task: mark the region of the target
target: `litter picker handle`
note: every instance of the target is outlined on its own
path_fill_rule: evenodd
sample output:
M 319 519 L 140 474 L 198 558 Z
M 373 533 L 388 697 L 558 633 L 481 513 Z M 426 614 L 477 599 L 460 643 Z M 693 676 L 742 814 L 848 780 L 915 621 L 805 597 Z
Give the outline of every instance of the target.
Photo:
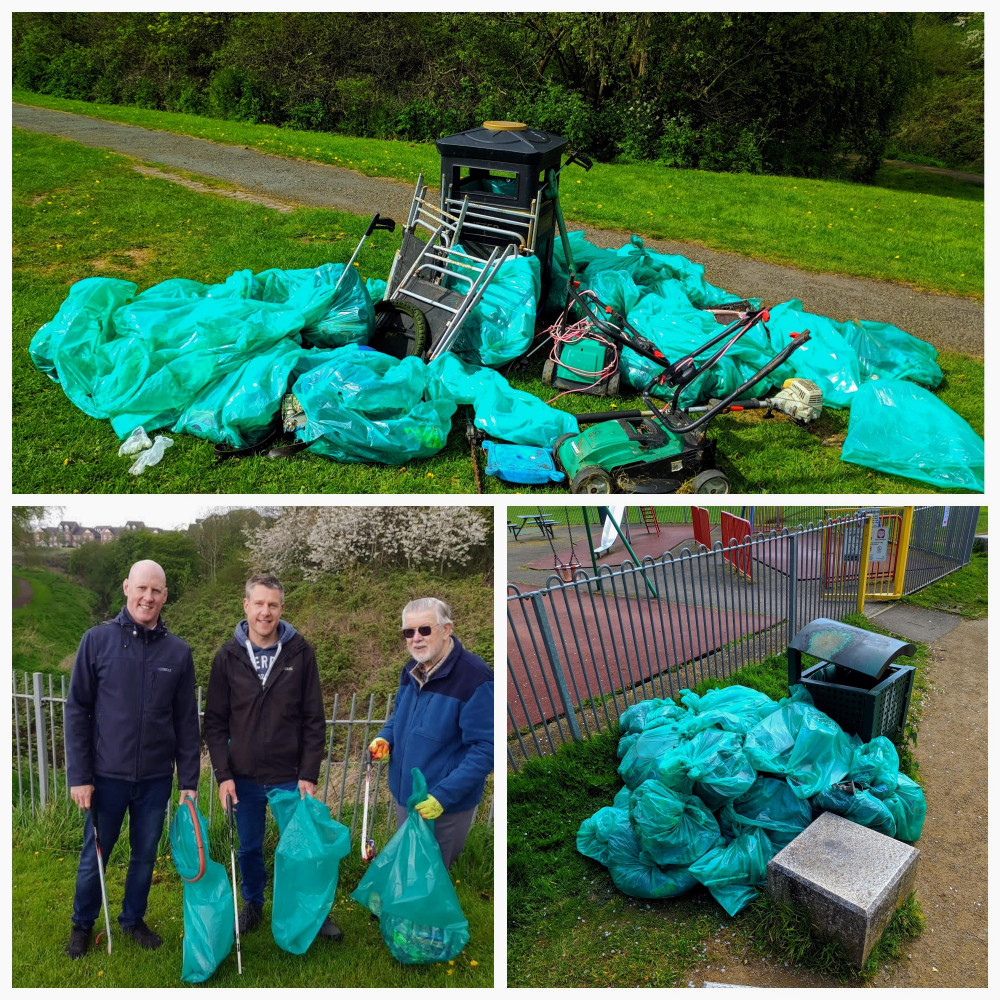
M 99 872 L 99 879 L 102 902 L 104 912 L 107 941 L 107 954 L 112 955 L 112 938 L 106 888 L 105 869 L 96 816 L 96 812 L 92 802 L 87 811 L 90 816 L 94 831 L 95 847 Z
M 593 167 L 593 160 L 588 156 L 580 152 L 572 152 L 563 164 L 564 168 L 574 163 L 583 167 L 586 173 Z
M 372 219 L 365 233 L 365 238 L 371 236 L 374 231 L 379 230 L 394 232 L 396 227 L 396 223 L 393 219 L 386 217 L 381 217 L 377 212 Z
M 241 941 L 240 943 L 239 919 L 234 838 L 234 808 L 232 796 L 227 793 L 226 800 L 226 810 L 228 822 L 231 856 L 231 873 L 233 896 L 234 918 L 234 934 L 237 953 L 238 974 L 242 975 Z

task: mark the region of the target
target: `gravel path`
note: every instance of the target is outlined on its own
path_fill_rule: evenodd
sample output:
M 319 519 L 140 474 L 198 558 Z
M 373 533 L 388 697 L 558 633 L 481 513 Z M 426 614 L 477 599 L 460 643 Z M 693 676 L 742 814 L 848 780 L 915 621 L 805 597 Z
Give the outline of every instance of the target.
M 246 147 L 222 145 L 205 140 L 13 103 L 12 120 L 14 127 L 56 135 L 147 161 L 153 161 L 232 183 L 252 196 L 288 203 L 327 207 L 362 215 L 378 213 L 400 220 L 406 219 L 413 185 L 366 176 L 345 169 L 270 155 Z M 662 253 L 681 254 L 705 265 L 707 280 L 742 297 L 759 296 L 769 305 L 799 297 L 807 309 L 840 320 L 859 318 L 890 322 L 942 349 L 983 357 L 984 304 L 971 299 L 925 293 L 894 283 L 827 274 L 818 274 L 706 249 L 695 244 L 648 240 L 646 245 Z M 583 227 L 588 239 L 602 247 L 618 247 L 628 240 L 629 233 Z

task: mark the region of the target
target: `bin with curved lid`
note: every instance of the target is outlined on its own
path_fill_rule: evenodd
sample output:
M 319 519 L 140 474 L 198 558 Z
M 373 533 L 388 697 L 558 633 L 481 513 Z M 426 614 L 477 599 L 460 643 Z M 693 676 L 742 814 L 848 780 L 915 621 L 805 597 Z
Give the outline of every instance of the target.
M 806 687 L 818 708 L 836 721 L 846 732 L 858 735 L 865 743 L 879 736 L 885 736 L 897 742 L 903 738 L 913 682 L 914 667 L 894 664 L 896 657 L 914 654 L 915 646 L 911 643 L 826 618 L 818 618 L 806 625 L 790 641 L 787 654 L 789 684 L 801 683 Z M 802 655 L 817 657 L 821 662 L 802 670 Z

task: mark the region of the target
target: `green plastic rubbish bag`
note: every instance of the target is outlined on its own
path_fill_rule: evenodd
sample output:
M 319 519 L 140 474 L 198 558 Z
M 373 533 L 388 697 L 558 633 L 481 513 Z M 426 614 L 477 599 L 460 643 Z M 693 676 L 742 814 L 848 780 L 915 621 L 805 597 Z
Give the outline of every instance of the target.
M 350 833 L 347 827 L 333 819 L 324 803 L 310 796 L 302 797 L 298 790 L 272 789 L 268 794 L 269 803 L 278 825 L 280 835 L 275 853 L 272 913 L 272 932 L 277 946 L 293 954 L 303 954 L 310 946 L 330 912 L 337 888 L 340 861 L 350 853 Z
M 732 802 L 723 806 L 719 814 L 720 829 L 726 837 L 732 838 L 755 829 L 762 829 L 776 848 L 781 849 L 789 843 L 811 823 L 813 818 L 810 802 L 797 796 L 784 780 L 760 775 L 748 791 Z
M 353 344 L 327 353 L 322 363 L 299 376 L 294 384 L 293 392 L 306 415 L 306 424 L 295 433 L 312 451 L 343 462 L 371 461 L 397 465 L 436 454 L 446 443 L 456 405 L 449 399 L 423 400 L 428 368 L 418 357 L 408 357 L 401 360 Z
M 173 424 L 172 430 L 177 433 L 189 433 L 200 438 L 238 448 L 263 439 L 280 411 L 281 400 L 290 382 L 293 371 L 307 352 L 290 340 L 285 338 L 270 350 L 250 359 L 239 368 L 222 377 L 218 382 L 207 386 L 191 400 L 188 406 Z M 112 426 L 120 435 L 138 419 L 138 426 L 147 426 L 140 413 L 121 417 L 112 417 Z M 151 417 L 149 426 L 155 426 L 156 417 Z
M 183 904 L 182 981 L 187 982 L 204 982 L 210 978 L 218 966 L 230 952 L 233 946 L 235 917 L 233 893 L 227 869 L 209 857 L 209 832 L 207 822 L 192 800 L 186 799 L 177 808 L 170 826 L 171 856 L 183 884 Z
M 314 269 L 283 270 L 271 269 L 254 276 L 250 295 L 254 299 L 291 306 L 301 311 L 304 319 L 302 336 L 307 343 L 320 347 L 331 348 L 353 343 L 367 343 L 374 328 L 374 314 L 372 302 L 365 285 L 355 268 L 351 267 L 335 294 L 335 288 L 344 271 L 345 265 L 328 263 Z
M 403 964 L 427 964 L 452 960 L 465 947 L 469 938 L 468 922 L 462 911 L 433 833 L 432 825 L 416 812 L 415 805 L 427 797 L 427 780 L 418 768 L 412 768 L 412 792 L 407 802 L 408 818 L 372 862 L 351 898 L 379 916 L 382 937 L 393 956 Z
M 868 790 L 879 799 L 884 799 L 895 791 L 899 775 L 899 758 L 895 746 L 888 738 L 881 736 L 855 749 L 848 775 L 855 784 Z
M 739 685 L 711 689 L 700 696 L 686 688 L 681 690 L 681 702 L 689 712 L 696 716 L 700 728 L 714 726 L 729 732 L 745 734 L 763 718 L 777 709 L 777 703 L 764 693 Z
M 619 729 L 622 734 L 631 733 L 637 734 L 658 720 L 668 721 L 683 718 L 686 713 L 685 709 L 670 699 L 653 698 L 636 703 L 628 707 L 619 717 Z
M 756 779 L 756 772 L 743 753 L 742 738 L 739 734 L 715 729 L 703 729 L 659 757 L 656 767 L 656 777 L 665 786 L 686 794 L 697 793 L 710 809 L 719 809 L 724 802 L 734 799 L 748 790 Z M 681 734 L 685 728 L 683 722 L 679 724 Z
M 690 874 L 699 882 L 705 886 L 730 916 L 734 916 L 758 895 L 754 887 L 765 883 L 767 864 L 777 851 L 764 831 L 758 829 L 738 835 L 729 845 L 715 848 L 689 867 Z
M 684 894 L 697 884 L 683 866 L 660 867 L 642 851 L 626 809 L 606 807 L 584 820 L 577 835 L 577 849 L 586 856 L 593 858 L 606 866 L 616 887 L 627 894 L 638 898 L 651 899 L 670 898 Z
M 674 866 L 683 867 L 695 861 L 720 841 L 719 824 L 711 812 L 697 796 L 683 794 L 666 787 L 655 779 L 648 779 L 631 793 L 629 817 L 642 853 L 661 867 Z
M 839 409 L 851 407 L 862 382 L 862 377 L 857 353 L 840 332 L 836 323 L 825 317 L 804 311 L 801 301 L 793 299 L 771 308 L 767 325 L 774 352 L 779 351 L 788 345 L 792 334 L 810 330 L 810 339 L 790 356 L 789 363 L 796 376 L 809 378 L 822 390 L 824 408 Z
M 427 398 L 431 400 L 449 400 L 455 404 L 474 406 L 474 424 L 488 433 L 491 437 L 512 443 L 547 448 L 562 434 L 579 432 L 575 416 L 547 405 L 535 395 L 512 388 L 501 374 L 488 368 L 475 367 L 449 352 L 445 352 L 427 365 Z
M 537 301 L 540 294 L 540 266 L 537 258 L 531 254 L 506 260 L 486 287 L 480 300 L 469 314 L 452 348 L 453 352 L 473 362 L 486 366 L 498 366 L 521 356 L 530 347 L 534 334 Z M 464 293 L 468 286 L 466 282 L 450 282 L 458 290 Z
M 577 834 L 576 843 L 578 852 L 597 861 L 606 867 L 611 863 L 612 853 L 610 845 L 611 838 L 615 835 L 623 836 L 630 823 L 626 802 L 626 809 L 611 806 L 603 807 L 582 822 Z
M 874 796 L 871 792 L 856 786 L 848 781 L 834 785 L 820 791 L 811 799 L 814 809 L 829 811 L 890 837 L 896 837 L 896 825 L 894 816 L 886 804 Z
M 884 800 L 884 804 L 891 811 L 896 823 L 896 837 L 901 840 L 912 842 L 919 840 L 926 813 L 926 802 L 922 788 L 905 774 L 900 773 L 895 791 Z
M 847 435 L 840 454 L 843 461 L 943 487 L 957 487 L 979 492 L 984 491 L 984 442 L 962 418 L 924 388 L 906 381 L 888 380 L 867 382 L 858 392 L 851 411 Z
M 761 772 L 784 775 L 795 795 L 804 799 L 811 797 L 821 790 L 843 779 L 849 772 L 855 744 L 832 719 L 810 704 L 790 702 L 763 719 L 746 735 L 743 751 L 754 768 Z
M 861 373 L 865 379 L 908 379 L 934 389 L 940 384 L 943 376 L 937 361 L 937 351 L 934 346 L 888 323 L 863 320 L 837 323 L 840 333 L 857 354 Z
M 656 726 L 643 731 L 621 759 L 618 772 L 630 789 L 634 789 L 650 778 L 657 777 L 657 771 L 661 757 L 684 741 L 676 722 L 669 722 L 661 726 Z

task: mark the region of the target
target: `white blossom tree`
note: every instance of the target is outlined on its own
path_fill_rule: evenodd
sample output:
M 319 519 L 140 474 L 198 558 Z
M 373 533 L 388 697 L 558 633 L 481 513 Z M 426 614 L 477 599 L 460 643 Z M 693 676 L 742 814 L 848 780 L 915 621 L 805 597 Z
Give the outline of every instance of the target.
M 461 569 L 483 554 L 491 540 L 492 510 L 472 507 L 438 507 L 375 506 L 365 507 L 287 508 L 273 524 L 248 532 L 248 548 L 255 567 L 286 575 L 314 579 L 325 574 L 339 572 L 353 565 L 368 565 L 384 568 L 399 566 L 443 572 L 449 569 Z

